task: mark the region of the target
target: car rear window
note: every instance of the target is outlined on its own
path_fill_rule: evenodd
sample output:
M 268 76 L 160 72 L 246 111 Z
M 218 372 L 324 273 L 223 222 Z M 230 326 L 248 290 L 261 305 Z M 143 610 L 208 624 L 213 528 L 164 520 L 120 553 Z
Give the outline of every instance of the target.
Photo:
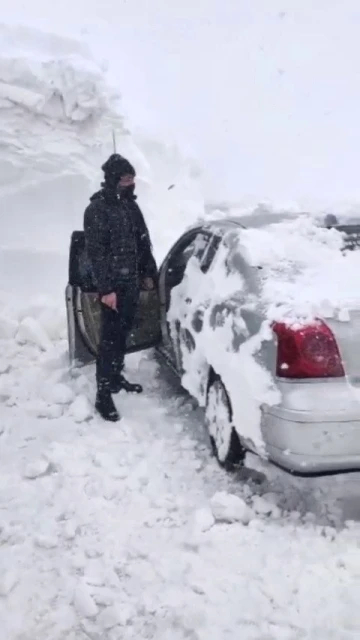
M 360 224 L 358 221 L 350 219 L 340 224 L 336 216 L 329 213 L 325 218 L 324 222 L 326 229 L 334 229 L 341 233 L 343 237 L 343 246 L 342 251 L 344 252 L 356 250 L 360 249 Z
M 335 228 L 340 232 L 342 232 L 344 241 L 343 251 L 351 251 L 360 249 L 360 224 L 355 224 L 351 225 L 337 225 Z

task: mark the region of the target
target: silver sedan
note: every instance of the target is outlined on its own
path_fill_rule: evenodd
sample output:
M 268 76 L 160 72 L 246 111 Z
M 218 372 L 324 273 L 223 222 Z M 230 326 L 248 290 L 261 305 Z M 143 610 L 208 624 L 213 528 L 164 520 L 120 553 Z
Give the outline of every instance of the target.
M 205 422 L 215 454 L 221 465 L 230 468 L 240 464 L 248 450 L 266 457 L 290 472 L 309 474 L 360 469 L 360 408 L 358 392 L 360 388 L 360 311 L 350 310 L 347 322 L 332 318 L 317 318 L 317 322 L 299 326 L 274 321 L 263 336 L 267 311 L 260 302 L 263 283 L 262 266 L 249 263 L 239 241 L 244 229 L 264 229 L 269 223 L 269 214 L 259 212 L 253 216 L 218 220 L 188 229 L 171 249 L 160 267 L 157 291 L 141 291 L 136 321 L 128 341 L 128 353 L 154 347 L 177 374 L 183 385 L 205 409 Z M 70 361 L 73 366 L 88 363 L 95 359 L 99 337 L 99 303 L 84 264 L 84 235 L 76 230 L 71 237 L 68 281 L 66 296 Z M 356 225 L 337 225 L 336 219 L 328 218 L 323 225 L 345 234 L 349 241 L 349 249 L 357 246 L 360 226 Z M 219 269 L 228 275 L 231 286 L 217 289 L 214 274 Z M 289 216 L 271 216 L 271 223 L 280 223 Z

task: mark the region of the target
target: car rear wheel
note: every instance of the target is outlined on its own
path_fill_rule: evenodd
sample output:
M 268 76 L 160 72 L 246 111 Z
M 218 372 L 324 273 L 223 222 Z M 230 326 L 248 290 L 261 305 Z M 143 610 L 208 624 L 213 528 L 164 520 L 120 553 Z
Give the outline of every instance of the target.
M 232 423 L 232 409 L 229 397 L 225 387 L 220 377 L 215 375 L 209 386 L 207 397 L 205 416 L 205 421 L 214 453 L 220 465 L 229 470 L 238 465 L 244 459 L 245 451 L 241 444 L 238 436 Z

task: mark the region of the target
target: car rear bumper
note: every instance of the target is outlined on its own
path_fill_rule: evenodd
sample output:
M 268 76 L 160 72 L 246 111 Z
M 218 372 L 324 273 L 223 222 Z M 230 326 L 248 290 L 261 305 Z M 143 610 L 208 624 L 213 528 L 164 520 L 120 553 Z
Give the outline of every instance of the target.
M 360 469 L 360 414 L 342 414 L 328 416 L 321 413 L 317 415 L 312 413 L 285 410 L 277 407 L 272 407 L 264 415 L 262 431 L 270 459 L 281 466 L 291 471 L 303 474 L 320 473 Z

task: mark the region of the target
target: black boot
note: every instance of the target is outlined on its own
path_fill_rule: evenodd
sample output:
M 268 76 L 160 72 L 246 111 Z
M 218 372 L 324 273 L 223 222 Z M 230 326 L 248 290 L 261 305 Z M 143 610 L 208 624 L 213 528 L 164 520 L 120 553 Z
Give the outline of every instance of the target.
M 106 389 L 107 390 L 98 390 L 96 398 L 95 407 L 98 412 L 104 420 L 114 422 L 120 421 L 120 416 L 113 401 L 110 390 Z
M 143 392 L 143 387 L 139 384 L 129 382 L 122 374 L 118 374 L 113 376 L 111 382 L 111 392 L 115 394 L 120 392 L 122 389 L 128 393 L 134 393 L 139 394 Z

